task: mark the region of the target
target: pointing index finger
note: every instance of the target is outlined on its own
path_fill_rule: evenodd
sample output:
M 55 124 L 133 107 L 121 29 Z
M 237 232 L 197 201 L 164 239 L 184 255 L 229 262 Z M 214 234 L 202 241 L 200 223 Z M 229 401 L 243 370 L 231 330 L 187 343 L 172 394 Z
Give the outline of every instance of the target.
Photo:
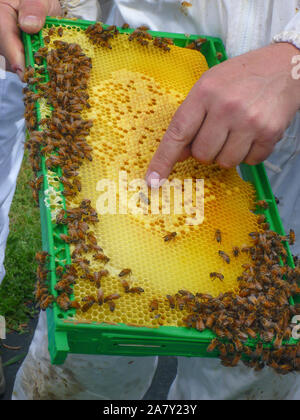
M 200 127 L 205 117 L 206 112 L 204 105 L 199 97 L 197 86 L 196 84 L 191 90 L 184 102 L 180 106 L 175 113 L 167 130 L 162 140 L 149 165 L 146 175 L 146 179 L 149 186 L 151 186 L 151 181 L 156 180 L 154 181 L 158 186 L 158 180 L 167 179 L 173 167 L 183 154 L 187 146 L 192 142 Z

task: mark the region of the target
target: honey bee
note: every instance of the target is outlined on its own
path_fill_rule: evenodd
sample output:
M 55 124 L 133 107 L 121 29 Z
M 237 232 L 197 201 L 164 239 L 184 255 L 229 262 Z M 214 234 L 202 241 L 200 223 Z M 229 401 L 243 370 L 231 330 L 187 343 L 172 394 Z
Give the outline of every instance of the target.
M 45 251 L 41 251 L 43 252 L 37 252 L 35 256 L 36 261 L 40 264 L 45 264 L 48 256 L 49 256 L 49 253 Z
M 108 270 L 102 270 L 99 272 L 94 272 L 93 277 L 93 281 L 94 279 L 97 288 L 100 288 L 101 286 L 101 278 L 109 275 L 109 274 Z
M 223 59 L 223 54 L 221 52 L 217 52 L 216 57 L 218 61 L 219 59 L 219 61 Z
M 57 305 L 63 310 L 66 311 L 70 308 L 71 302 L 69 296 L 68 297 L 67 293 L 63 292 L 57 297 L 56 301 Z
M 177 233 L 176 232 L 172 232 L 168 234 L 163 237 L 163 238 L 165 242 L 170 242 L 168 241 L 174 240 L 174 239 L 177 235 Z
M 81 307 L 82 312 L 87 312 L 93 305 L 96 301 L 95 297 L 91 296 L 87 296 L 83 298 L 82 301 L 86 303 Z
M 131 293 L 135 293 L 139 294 L 144 292 L 144 289 L 140 287 L 133 287 L 131 288 L 130 288 L 128 292 Z
M 61 37 L 62 37 L 63 33 L 63 28 L 61 27 L 60 26 L 57 30 L 58 35 Z
M 93 257 L 95 260 L 103 262 L 105 264 L 110 261 L 110 258 L 103 254 L 99 253 L 98 254 L 94 254 Z
M 236 338 L 233 340 L 235 348 L 238 353 L 242 353 L 244 345 L 243 347 L 243 345 L 239 339 L 237 338 Z
M 122 286 L 124 287 L 125 293 L 128 293 L 130 289 L 129 283 L 125 280 L 122 280 Z
M 254 351 L 253 355 L 255 358 L 260 358 L 262 356 L 263 352 L 263 343 L 258 343 L 256 347 L 255 352 Z
M 107 302 L 112 300 L 119 299 L 121 296 L 119 294 L 115 293 L 110 295 L 109 295 L 104 298 L 104 302 Z
M 44 296 L 48 295 L 48 289 L 45 285 L 40 282 L 37 282 L 35 292 L 35 298 L 40 301 Z
M 207 349 L 207 353 L 208 351 L 209 353 L 215 351 L 213 350 L 217 349 L 220 344 L 220 341 L 217 339 L 213 339 Z
M 49 270 L 47 270 L 43 269 L 40 265 L 38 265 L 36 275 L 37 273 L 37 278 L 40 280 L 46 280 L 49 272 Z
M 158 302 L 155 298 L 155 300 L 151 301 L 149 307 L 150 305 L 150 311 L 152 312 L 158 310 L 158 306 L 159 306 Z
M 130 28 L 130 25 L 127 23 L 125 23 L 122 25 L 122 29 L 126 29 Z
M 80 192 L 82 188 L 81 183 L 79 180 L 80 179 L 74 178 L 73 183 L 73 185 L 77 188 L 78 192 Z
M 179 310 L 183 310 L 185 306 L 186 302 L 187 301 L 183 300 L 185 299 L 177 295 L 176 298 L 176 302 L 179 309 Z
M 148 31 L 149 29 L 149 27 L 145 25 L 142 25 L 138 27 L 137 30 L 142 31 Z
M 265 215 L 261 214 L 260 214 L 257 219 L 257 223 L 260 224 L 262 224 L 266 222 L 266 218 Z
M 103 304 L 104 300 L 104 293 L 102 289 L 100 287 L 97 292 L 97 301 L 100 306 Z
M 212 314 L 206 319 L 205 325 L 206 323 L 206 328 L 209 329 L 211 329 L 213 326 L 215 322 L 215 316 L 216 315 Z
M 24 79 L 25 83 L 28 83 L 30 79 L 34 77 L 35 71 L 34 67 L 29 67 L 31 66 L 27 67 L 25 72 L 24 73 Z
M 264 200 L 260 200 L 255 203 L 256 205 L 256 206 L 260 207 L 264 209 L 268 209 L 269 207 L 268 203 Z
M 230 263 L 230 257 L 224 252 L 220 250 L 219 249 L 219 254 L 222 259 L 228 264 Z
M 203 332 L 206 328 L 202 318 L 198 318 L 200 319 L 197 319 L 195 326 L 195 327 L 198 331 Z
M 220 343 L 218 348 L 220 352 L 220 356 L 221 358 L 223 357 L 224 359 L 227 355 L 227 350 L 225 344 L 220 342 Z
M 51 27 L 48 32 L 48 36 L 52 36 L 55 32 L 55 27 Z
M 110 300 L 111 301 L 108 301 L 109 308 L 111 312 L 114 312 L 116 305 L 114 301 Z
M 289 243 L 290 245 L 294 245 L 295 243 L 295 234 L 294 230 L 290 229 L 289 236 Z
M 232 253 L 234 257 L 238 257 L 240 253 L 240 249 L 237 247 L 233 247 L 232 252 Z
M 175 303 L 176 305 L 175 299 L 174 297 L 170 295 L 166 295 L 166 297 L 169 302 L 170 307 L 173 309 L 175 308 Z
M 81 309 L 80 303 L 78 301 L 74 300 L 75 301 L 71 301 L 70 306 L 70 308 L 77 309 Z
M 60 237 L 64 242 L 69 243 L 73 242 L 72 238 L 69 236 L 65 234 L 60 234 Z
M 276 369 L 277 373 L 284 375 L 289 374 L 293 369 L 293 367 L 291 365 L 287 364 L 283 364 L 281 365 Z
M 278 334 L 273 344 L 273 347 L 278 350 L 282 345 L 283 337 L 279 335 Z
M 215 232 L 215 238 L 218 243 L 221 243 L 222 241 L 222 235 L 220 230 L 218 228 Z
M 54 297 L 52 295 L 48 295 L 40 302 L 40 306 L 41 310 L 46 310 L 54 301 Z
M 126 276 L 131 275 L 132 271 L 131 269 L 127 268 L 125 269 L 124 269 L 119 273 L 119 277 L 123 277 Z
M 220 273 L 215 272 L 211 272 L 213 273 L 210 273 L 210 277 L 214 280 L 216 278 L 217 278 L 221 281 L 223 282 L 224 278 L 224 275 Z
M 257 334 L 251 329 L 250 328 L 246 328 L 245 330 L 248 336 L 249 336 L 253 339 L 256 339 L 257 338 Z
M 223 366 L 230 367 L 236 367 L 241 359 L 242 355 L 238 353 L 233 356 L 229 357 L 221 357 L 221 363 Z
M 94 233 L 95 232 L 87 232 L 86 237 L 87 235 L 88 242 L 89 240 L 92 244 L 97 245 L 97 239 Z
M 66 280 L 61 280 L 54 286 L 55 290 L 60 291 L 62 291 L 70 295 L 72 294 L 73 290 L 70 286 L 70 282 Z
M 192 5 L 192 3 L 186 1 L 182 1 L 181 4 L 183 7 L 191 7 Z
M 192 42 L 187 45 L 186 46 L 185 48 L 194 50 L 195 48 L 196 50 L 196 44 L 194 41 Z

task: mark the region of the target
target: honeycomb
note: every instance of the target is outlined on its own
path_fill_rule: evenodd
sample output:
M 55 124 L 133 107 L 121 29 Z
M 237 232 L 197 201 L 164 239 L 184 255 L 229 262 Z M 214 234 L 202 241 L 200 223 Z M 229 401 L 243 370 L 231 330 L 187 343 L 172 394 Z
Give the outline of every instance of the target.
M 85 314 L 80 310 L 75 311 L 78 320 L 156 327 L 161 325 L 182 326 L 185 310 L 171 309 L 165 296 L 177 293 L 180 289 L 211 294 L 215 296 L 227 291 L 236 291 L 238 287 L 237 277 L 245 270 L 241 266 L 249 261 L 249 257 L 245 252 L 234 258 L 232 248 L 250 245 L 249 232 L 258 231 L 257 217 L 253 212 L 255 192 L 251 184 L 243 181 L 235 169 L 225 170 L 215 165 L 202 165 L 190 157 L 187 161 L 176 163 L 170 179 L 204 179 L 204 219 L 203 224 L 192 226 L 186 224 L 186 214 L 177 215 L 142 213 L 149 204 L 140 199 L 141 214 L 112 214 L 99 215 L 100 222 L 90 227 L 110 261 L 104 265 L 94 260 L 92 254 L 86 257 L 91 260 L 91 271 L 109 270 L 110 275 L 101 279 L 101 286 L 106 296 L 118 292 L 121 296 L 116 302 L 116 308 L 112 313 L 107 305 L 94 305 Z M 81 29 L 69 27 L 64 29 L 63 38 L 52 36 L 51 41 L 58 39 L 68 42 L 77 42 L 92 60 L 93 66 L 90 79 L 89 90 L 91 108 L 84 111 L 83 117 L 95 121 L 87 142 L 93 147 L 93 160 L 83 165 L 79 171 L 83 189 L 76 199 L 67 201 L 67 206 L 76 207 L 82 199 L 89 198 L 96 210 L 100 194 L 98 182 L 103 179 L 113 180 L 118 186 L 120 171 L 127 176 L 129 182 L 134 179 L 144 178 L 148 164 L 160 141 L 174 113 L 196 81 L 208 68 L 205 57 L 197 51 L 171 46 L 171 52 L 163 51 L 150 44 L 146 47 L 128 39 L 128 35 L 120 34 L 111 41 L 112 50 L 92 44 Z M 74 288 L 75 298 L 80 301 L 87 295 L 98 296 L 95 284 L 79 278 Z M 125 278 L 132 287 L 138 286 L 144 288 L 144 293 L 138 294 L 125 293 L 118 275 L 123 268 L 130 268 L 132 273 Z M 174 231 L 178 235 L 170 242 L 164 242 L 164 235 Z M 224 281 L 210 278 L 211 271 L 224 274 Z M 229 265 L 219 255 L 219 249 L 228 254 L 231 260 Z M 149 303 L 154 300 L 158 300 L 158 309 L 150 312 Z M 217 228 L 221 231 L 222 241 L 218 243 L 215 237 Z M 159 206 L 162 211 L 162 199 L 158 197 Z M 171 211 L 175 203 L 170 199 Z

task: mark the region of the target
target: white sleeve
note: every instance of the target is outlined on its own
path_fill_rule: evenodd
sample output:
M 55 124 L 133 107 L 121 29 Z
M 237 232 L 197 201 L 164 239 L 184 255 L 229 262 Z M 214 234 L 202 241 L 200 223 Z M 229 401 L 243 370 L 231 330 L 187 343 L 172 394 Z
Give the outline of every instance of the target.
M 297 12 L 293 19 L 292 19 L 284 29 L 283 31 L 273 37 L 273 41 L 276 42 L 287 42 L 292 44 L 298 48 L 299 50 L 300 48 L 300 12 Z
M 75 17 L 81 19 L 87 20 L 98 21 L 101 19 L 101 13 L 100 2 L 97 0 L 60 0 L 61 4 L 63 8 L 67 13 L 67 17 Z

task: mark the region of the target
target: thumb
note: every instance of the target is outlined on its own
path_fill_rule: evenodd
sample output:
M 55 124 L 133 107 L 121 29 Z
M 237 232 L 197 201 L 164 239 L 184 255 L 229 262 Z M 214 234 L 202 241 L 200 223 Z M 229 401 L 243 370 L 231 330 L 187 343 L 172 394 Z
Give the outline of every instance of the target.
M 49 4 L 48 0 L 22 0 L 20 3 L 18 18 L 19 25 L 21 29 L 25 32 L 30 34 L 37 33 L 44 25 L 46 17 L 48 13 Z

